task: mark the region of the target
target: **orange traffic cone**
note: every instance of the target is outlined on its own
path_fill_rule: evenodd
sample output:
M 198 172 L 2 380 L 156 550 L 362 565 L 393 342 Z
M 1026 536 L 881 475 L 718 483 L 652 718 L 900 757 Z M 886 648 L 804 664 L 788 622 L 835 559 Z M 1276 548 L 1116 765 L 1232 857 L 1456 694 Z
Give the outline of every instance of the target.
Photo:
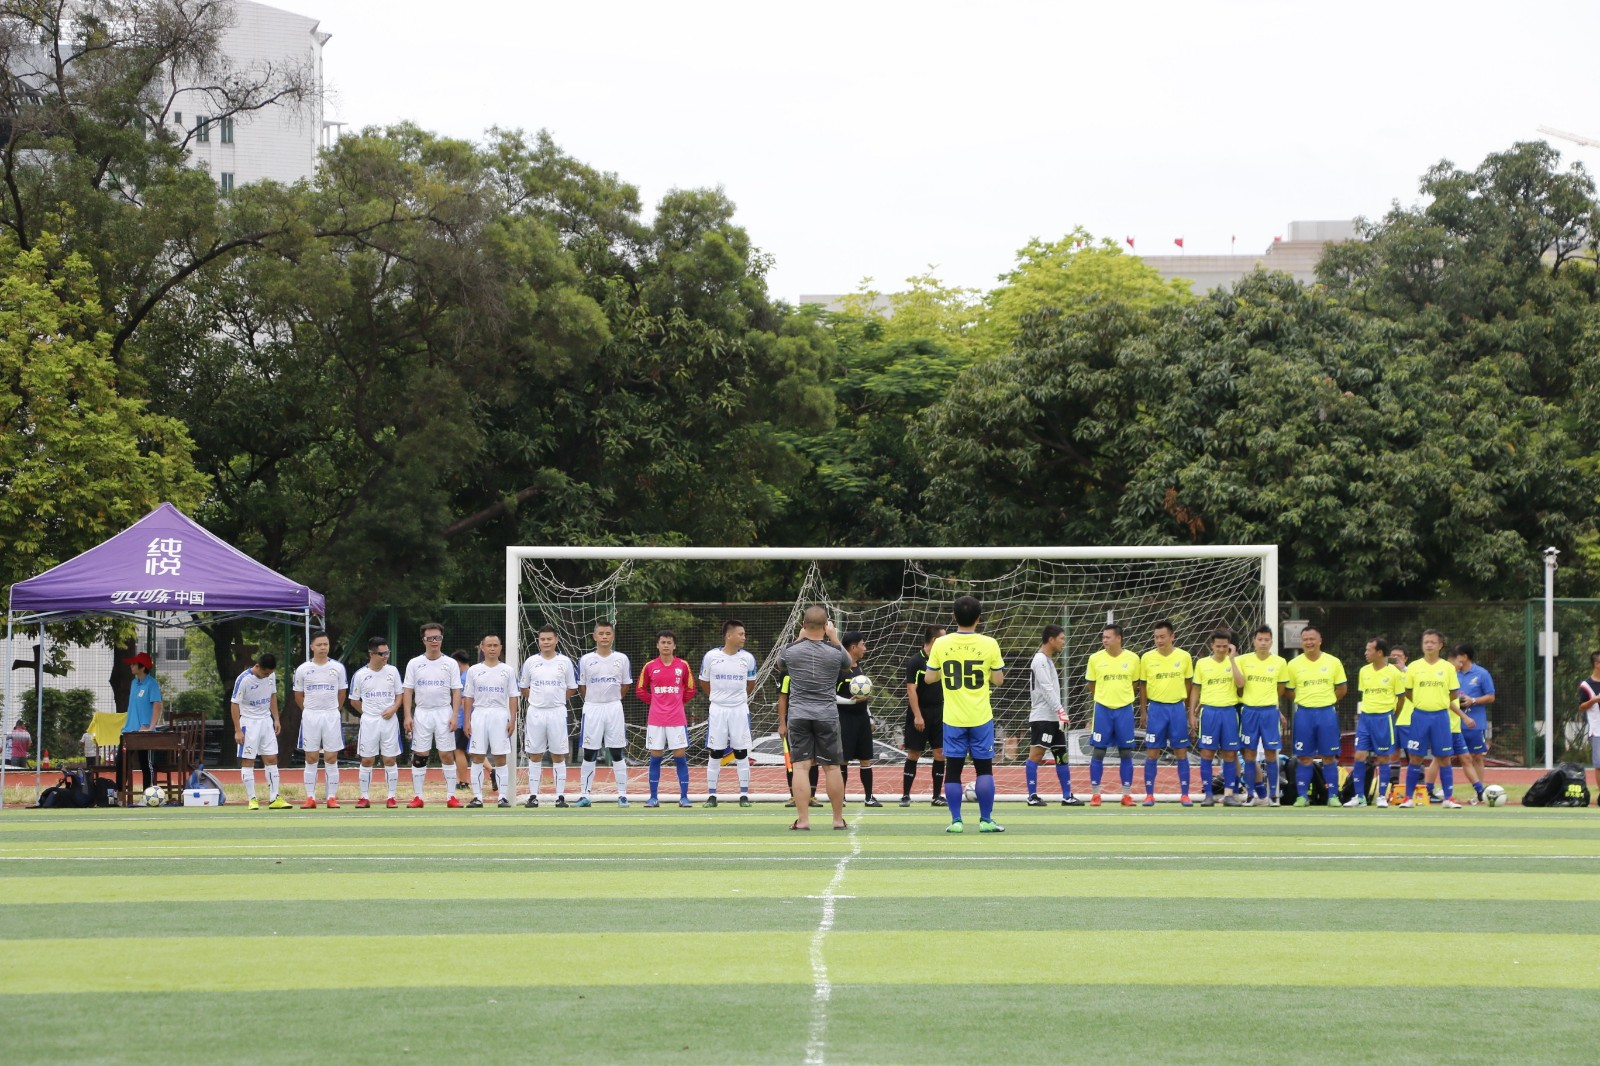
M 47 770 L 52 769 L 50 755 L 48 749 L 43 749 L 42 756 L 41 769 Z

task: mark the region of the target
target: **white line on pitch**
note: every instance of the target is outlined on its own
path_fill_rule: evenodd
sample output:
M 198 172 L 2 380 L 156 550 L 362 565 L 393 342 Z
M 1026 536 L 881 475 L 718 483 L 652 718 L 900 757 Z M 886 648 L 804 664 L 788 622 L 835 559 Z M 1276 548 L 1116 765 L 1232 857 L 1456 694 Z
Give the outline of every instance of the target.
M 823 1066 L 826 1060 L 828 1010 L 831 997 L 831 985 L 823 949 L 826 936 L 834 925 L 836 905 L 849 861 L 861 853 L 858 831 L 861 814 L 851 821 L 849 834 L 850 852 L 838 858 L 833 876 L 822 894 L 822 915 L 809 945 L 809 955 L 814 981 L 811 1018 L 805 1060 L 807 1066 Z

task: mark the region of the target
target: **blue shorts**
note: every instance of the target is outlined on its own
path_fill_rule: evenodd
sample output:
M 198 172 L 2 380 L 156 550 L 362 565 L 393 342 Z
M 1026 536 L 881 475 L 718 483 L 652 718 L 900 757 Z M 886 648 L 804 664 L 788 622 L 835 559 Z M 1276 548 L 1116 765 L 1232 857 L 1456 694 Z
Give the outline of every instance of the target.
M 1317 757 L 1327 758 L 1339 756 L 1340 751 L 1340 735 L 1337 706 L 1310 708 L 1296 705 L 1292 728 L 1295 756 L 1304 758 Z
M 1358 713 L 1355 743 L 1355 751 L 1366 752 L 1376 755 L 1390 755 L 1395 749 L 1395 729 L 1392 715 L 1381 713 Z
M 1134 715 L 1134 704 L 1118 708 L 1109 708 L 1095 702 L 1093 713 L 1091 742 L 1093 748 L 1109 748 L 1130 749 L 1135 746 Z M 947 758 L 949 754 L 948 744 L 946 750 Z
M 1247 706 L 1242 709 L 1240 729 L 1241 746 L 1247 750 L 1255 750 L 1259 744 L 1269 751 L 1281 751 L 1282 744 L 1279 707 L 1275 706 Z
M 1402 725 L 1397 722 L 1394 726 L 1395 749 L 1396 753 L 1404 755 L 1407 751 L 1410 734 L 1410 723 Z
M 1174 750 L 1187 749 L 1190 743 L 1187 712 L 1184 704 L 1180 702 L 1169 703 L 1149 702 L 1148 707 L 1145 744 L 1148 749 L 1170 748 Z
M 947 760 L 953 758 L 994 759 L 994 724 L 992 720 L 981 725 L 966 727 L 944 724 L 943 749 Z
M 1197 747 L 1205 751 L 1221 750 L 1235 752 L 1240 750 L 1239 714 L 1235 706 L 1216 707 L 1212 706 L 1202 706 L 1200 711 Z
M 1448 710 L 1424 711 L 1419 709 L 1413 711 L 1406 748 L 1409 755 L 1418 757 L 1430 755 L 1447 758 L 1455 754 Z
M 1460 734 L 1453 734 L 1459 741 L 1456 754 L 1482 754 L 1488 751 L 1484 729 L 1468 729 L 1464 727 Z

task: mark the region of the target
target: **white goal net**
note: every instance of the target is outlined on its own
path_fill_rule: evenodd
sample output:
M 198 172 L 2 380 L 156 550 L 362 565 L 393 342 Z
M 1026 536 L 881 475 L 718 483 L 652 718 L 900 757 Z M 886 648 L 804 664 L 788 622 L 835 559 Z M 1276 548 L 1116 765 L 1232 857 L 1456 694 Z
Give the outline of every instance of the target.
M 1063 699 L 1076 727 L 1086 727 L 1090 705 L 1081 681 L 1088 656 L 1100 648 L 1100 630 L 1110 620 L 1124 627 L 1128 648 L 1144 651 L 1154 622 L 1171 621 L 1179 644 L 1199 657 L 1212 630 L 1236 632 L 1243 647 L 1256 625 L 1277 622 L 1276 548 L 1227 547 L 1198 551 L 1157 549 L 980 549 L 961 559 L 953 551 L 755 549 L 742 552 L 729 549 L 508 548 L 506 630 L 514 663 L 531 652 L 539 626 L 555 626 L 562 651 L 576 661 L 593 646 L 593 625 L 604 620 L 616 626 L 617 649 L 628 655 L 634 676 L 655 651 L 657 630 L 674 630 L 678 652 L 697 672 L 704 652 L 722 643 L 722 622 L 735 618 L 746 625 L 747 647 L 761 664 L 750 710 L 758 752 L 776 730 L 777 663 L 782 648 L 797 636 L 800 612 L 810 603 L 825 604 L 840 631 L 862 632 L 868 648 L 861 669 L 873 682 L 872 710 L 882 764 L 892 760 L 904 737 L 906 667 L 928 624 L 949 624 L 951 604 L 958 595 L 975 594 L 984 604 L 983 631 L 999 640 L 1012 679 L 994 694 L 1000 762 L 1026 758 L 1030 701 L 1027 669 L 1047 623 L 1064 626 L 1068 645 L 1056 663 Z M 764 559 L 792 562 L 796 574 L 792 598 L 779 602 L 675 603 L 660 598 L 684 567 L 727 565 L 728 560 Z M 867 560 L 899 563 L 900 593 L 892 599 L 854 600 L 834 573 Z M 643 757 L 644 706 L 628 698 L 629 761 Z M 692 762 L 704 763 L 702 699 L 697 730 L 691 731 Z

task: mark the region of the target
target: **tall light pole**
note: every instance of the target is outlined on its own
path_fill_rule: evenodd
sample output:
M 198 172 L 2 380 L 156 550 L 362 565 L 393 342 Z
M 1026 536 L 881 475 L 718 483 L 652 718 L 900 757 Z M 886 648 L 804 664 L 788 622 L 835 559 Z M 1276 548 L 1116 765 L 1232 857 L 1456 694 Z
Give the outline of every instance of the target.
M 1544 666 L 1545 755 L 1545 769 L 1553 769 L 1553 738 L 1555 730 L 1554 691 L 1554 662 L 1556 651 L 1556 638 L 1554 628 L 1554 586 L 1559 550 L 1553 546 L 1544 550 L 1545 581 L 1543 650 Z

